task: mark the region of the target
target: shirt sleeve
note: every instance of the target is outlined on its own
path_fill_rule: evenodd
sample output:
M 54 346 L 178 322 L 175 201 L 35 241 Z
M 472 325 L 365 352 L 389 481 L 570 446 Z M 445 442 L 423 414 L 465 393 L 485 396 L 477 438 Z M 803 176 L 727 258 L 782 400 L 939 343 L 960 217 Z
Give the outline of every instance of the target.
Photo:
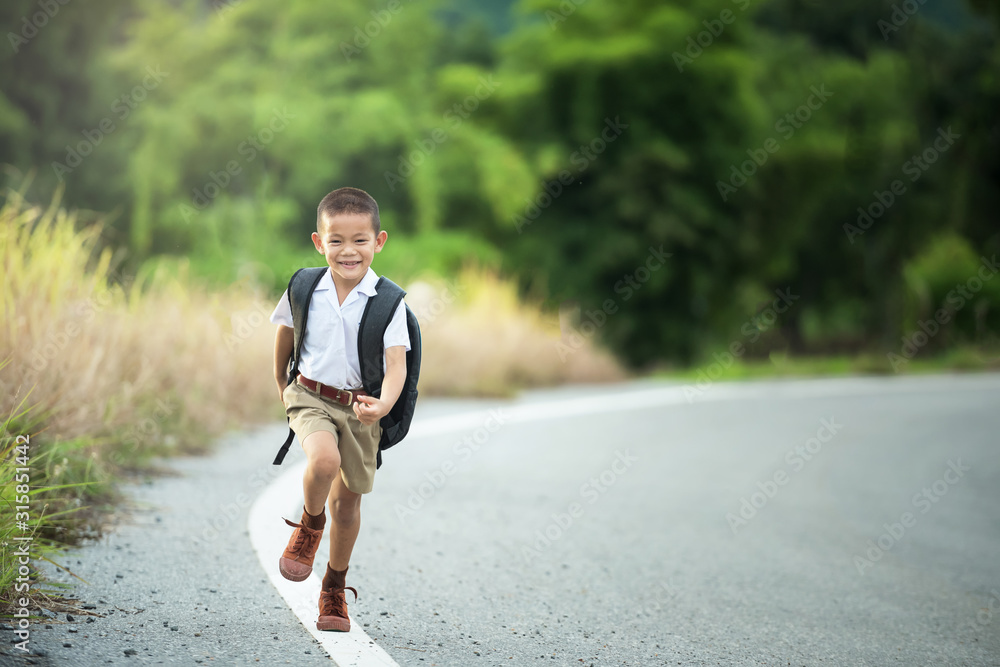
M 383 340 L 383 346 L 387 349 L 390 347 L 403 345 L 408 352 L 411 348 L 406 322 L 405 303 L 401 301 L 391 320 L 386 330 Z
M 294 326 L 289 302 L 287 288 L 270 316 L 270 321 L 275 324 L 282 325 L 292 328 Z

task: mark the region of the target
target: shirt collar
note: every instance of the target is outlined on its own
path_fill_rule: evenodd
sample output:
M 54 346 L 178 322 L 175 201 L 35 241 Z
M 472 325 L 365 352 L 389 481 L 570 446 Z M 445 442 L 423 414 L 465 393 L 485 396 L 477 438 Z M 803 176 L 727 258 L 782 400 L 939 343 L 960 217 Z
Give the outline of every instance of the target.
M 377 295 L 376 286 L 378 281 L 378 277 L 374 270 L 369 266 L 364 277 L 355 289 L 359 292 L 369 297 Z
M 362 294 L 371 297 L 377 295 L 376 286 L 379 278 L 370 266 L 364 276 L 357 286 L 353 289 L 344 302 L 345 305 L 356 297 L 351 298 L 355 293 Z M 335 287 L 331 272 L 328 267 L 314 290 L 319 291 L 329 290 L 335 292 Z

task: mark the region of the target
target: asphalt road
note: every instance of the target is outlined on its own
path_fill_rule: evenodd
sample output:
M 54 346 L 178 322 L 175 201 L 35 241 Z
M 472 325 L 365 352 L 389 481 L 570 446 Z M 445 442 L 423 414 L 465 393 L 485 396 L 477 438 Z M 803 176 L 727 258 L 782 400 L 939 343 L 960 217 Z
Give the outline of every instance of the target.
M 420 419 L 475 411 L 483 417 L 463 432 L 415 437 L 387 454 L 373 493 L 364 500 L 362 530 L 348 583 L 360 591 L 351 615 L 401 665 L 1000 665 L 1000 374 L 715 384 L 689 402 L 681 386 L 648 383 L 531 392 L 508 404 L 478 401 L 425 401 L 420 405 Z M 100 544 L 73 553 L 76 571 L 93 583 L 75 592 L 104 615 L 93 623 L 33 628 L 32 645 L 47 652 L 36 664 L 99 664 L 129 660 L 146 664 L 330 664 L 265 579 L 246 538 L 244 508 L 210 540 L 192 541 L 242 492 L 252 499 L 268 479 L 271 452 L 283 438 L 283 425 L 227 438 L 215 456 L 172 463 L 183 475 L 132 490 L 148 508 Z

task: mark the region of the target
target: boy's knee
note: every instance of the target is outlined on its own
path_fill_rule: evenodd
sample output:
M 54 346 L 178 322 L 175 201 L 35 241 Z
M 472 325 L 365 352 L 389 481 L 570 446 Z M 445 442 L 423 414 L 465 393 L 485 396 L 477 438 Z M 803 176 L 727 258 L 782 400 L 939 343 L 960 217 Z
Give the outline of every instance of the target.
M 351 525 L 360 519 L 360 497 L 354 498 L 342 498 L 330 497 L 330 515 L 335 522 L 340 525 Z
M 304 445 L 307 455 L 309 471 L 312 475 L 327 479 L 332 481 L 338 472 L 341 464 L 341 460 L 336 439 L 332 434 L 324 431 L 319 431 L 308 436 Z
M 309 466 L 313 475 L 331 480 L 335 477 L 339 470 L 340 466 L 340 456 L 336 453 L 323 453 L 316 456 L 312 459 Z

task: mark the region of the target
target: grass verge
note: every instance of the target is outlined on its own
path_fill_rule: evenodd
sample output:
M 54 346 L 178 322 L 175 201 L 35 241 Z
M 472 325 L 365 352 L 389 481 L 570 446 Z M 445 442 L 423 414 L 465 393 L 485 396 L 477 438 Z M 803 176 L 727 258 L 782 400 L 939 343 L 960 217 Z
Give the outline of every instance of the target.
M 5 270 L 0 299 L 0 414 L 4 414 L 0 464 L 0 540 L 3 544 L 4 575 L 0 582 L 0 602 L 10 614 L 27 595 L 34 603 L 58 604 L 58 587 L 40 580 L 33 564 L 24 564 L 16 542 L 30 541 L 32 560 L 52 560 L 62 547 L 100 534 L 105 517 L 121 502 L 115 483 L 134 472 L 148 470 L 153 457 L 204 450 L 212 439 L 229 428 L 258 422 L 274 400 L 268 384 L 255 381 L 262 371 L 269 376 L 266 350 L 272 342 L 259 309 L 262 295 L 247 283 L 210 293 L 183 279 L 153 271 L 125 276 L 116 269 L 116 253 L 100 246 L 101 224 L 78 228 L 75 216 L 60 208 L 58 195 L 47 208 L 30 205 L 16 192 L 8 192 L 0 213 L 0 256 Z
M 713 359 L 689 368 L 677 369 L 670 368 L 657 370 L 654 375 L 661 378 L 682 381 L 718 381 L 786 377 L 822 377 L 856 375 L 924 374 L 954 371 L 961 372 L 1000 371 L 1000 350 L 969 347 L 959 347 L 936 356 L 918 357 L 901 363 L 897 360 L 895 367 L 886 354 L 868 353 L 852 356 L 816 357 L 795 357 L 784 354 L 772 354 L 769 359 L 739 359 L 726 366 Z

